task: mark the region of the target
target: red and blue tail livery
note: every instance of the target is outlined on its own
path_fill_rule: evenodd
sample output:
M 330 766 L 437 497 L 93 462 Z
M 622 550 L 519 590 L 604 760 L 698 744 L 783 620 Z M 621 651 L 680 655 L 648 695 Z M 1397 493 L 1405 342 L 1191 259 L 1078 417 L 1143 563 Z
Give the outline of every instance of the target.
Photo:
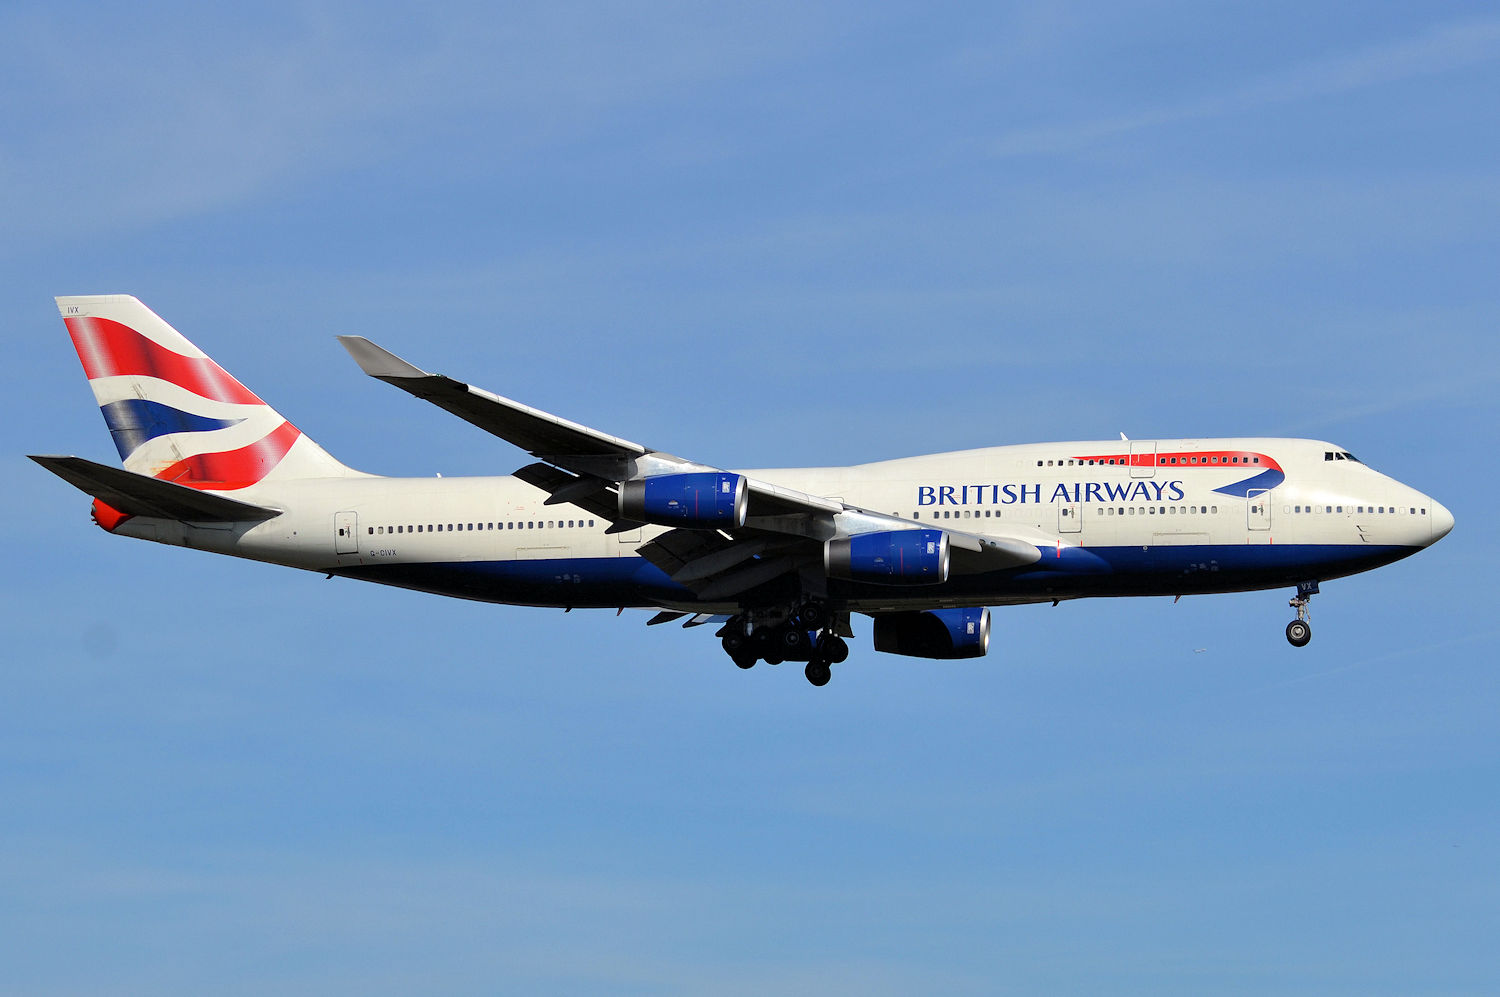
M 1188 595 L 1285 588 L 1294 590 L 1287 640 L 1299 648 L 1310 640 L 1309 600 L 1324 582 L 1392 563 L 1428 547 L 1453 529 L 1453 517 L 1436 499 L 1374 470 L 1331 442 L 1273 438 L 1124 440 L 1009 445 L 839 467 L 730 470 L 617 437 L 411 364 L 363 337 L 338 337 L 363 371 L 515 445 L 528 459 L 510 476 L 399 479 L 355 471 L 340 463 L 133 296 L 99 295 L 56 299 L 124 469 L 76 456 L 40 455 L 33 459 L 94 498 L 95 519 L 111 533 L 472 600 L 534 606 L 651 610 L 650 623 L 712 624 L 720 645 L 738 667 L 798 660 L 815 686 L 850 655 L 850 639 L 867 630 L 877 651 L 937 659 L 973 658 L 988 651 L 992 607 L 1095 597 Z
M 272 475 L 302 439 L 299 430 L 134 297 L 111 295 L 58 298 L 60 311 L 123 464 L 129 470 L 202 489 L 237 490 L 257 484 Z M 306 471 L 334 471 L 339 465 L 308 440 L 298 455 Z

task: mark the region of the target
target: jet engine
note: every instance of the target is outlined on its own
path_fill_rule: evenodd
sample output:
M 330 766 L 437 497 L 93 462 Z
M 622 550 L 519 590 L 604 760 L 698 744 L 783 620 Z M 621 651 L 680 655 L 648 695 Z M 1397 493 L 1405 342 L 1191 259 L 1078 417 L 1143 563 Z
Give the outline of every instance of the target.
M 641 522 L 684 528 L 712 529 L 741 527 L 745 523 L 748 505 L 747 481 L 742 475 L 726 472 L 708 471 L 657 475 L 623 482 L 619 490 L 618 509 L 623 518 Z
M 939 584 L 948 580 L 950 556 L 949 536 L 942 530 L 912 529 L 866 533 L 826 541 L 824 552 L 825 571 L 831 577 L 886 585 Z
M 980 607 L 880 614 L 874 617 L 873 642 L 876 650 L 901 655 L 938 659 L 956 659 L 982 657 L 987 653 L 991 623 L 989 609 Z

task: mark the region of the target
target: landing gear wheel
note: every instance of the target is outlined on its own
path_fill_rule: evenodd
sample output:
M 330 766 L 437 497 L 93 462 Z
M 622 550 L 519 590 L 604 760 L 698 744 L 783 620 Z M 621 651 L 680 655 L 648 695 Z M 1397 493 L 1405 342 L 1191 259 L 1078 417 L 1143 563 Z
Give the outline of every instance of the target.
M 1308 644 L 1311 638 L 1311 631 L 1310 624 L 1302 620 L 1294 620 L 1286 626 L 1286 636 L 1289 643 L 1295 647 L 1302 647 Z
M 802 626 L 808 630 L 820 630 L 828 620 L 825 606 L 815 602 L 804 604 L 798 615 Z
M 817 647 L 818 655 L 831 663 L 841 663 L 847 659 L 849 652 L 848 644 L 839 636 L 831 634 L 825 634 L 818 642 Z
M 805 669 L 805 675 L 807 679 L 813 686 L 820 687 L 827 685 L 831 678 L 831 669 L 826 662 L 815 660 L 808 663 Z
M 724 635 L 721 641 L 722 646 L 726 653 L 733 657 L 738 656 L 741 652 L 746 650 L 748 643 L 746 636 L 740 633 L 732 632 Z
M 747 650 L 742 650 L 731 654 L 731 658 L 740 669 L 750 669 L 757 663 L 758 659 L 754 653 Z
M 1311 640 L 1310 613 L 1310 598 L 1319 591 L 1318 581 L 1305 581 L 1298 583 L 1296 595 L 1289 602 L 1289 606 L 1296 611 L 1296 619 L 1286 627 L 1286 638 L 1293 647 L 1304 647 Z
M 786 653 L 791 656 L 805 648 L 807 643 L 807 634 L 799 627 L 790 625 L 782 630 L 780 642 Z

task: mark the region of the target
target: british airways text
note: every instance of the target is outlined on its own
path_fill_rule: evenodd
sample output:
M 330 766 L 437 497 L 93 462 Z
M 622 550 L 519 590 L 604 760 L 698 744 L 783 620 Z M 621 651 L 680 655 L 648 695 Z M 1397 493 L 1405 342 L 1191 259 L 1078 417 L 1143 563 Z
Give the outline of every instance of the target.
M 1145 502 L 1182 501 L 1185 496 L 1180 480 L 1161 482 L 1145 480 L 1126 482 L 1080 482 L 1056 484 L 1046 502 Z M 940 505 L 983 505 L 1041 504 L 1043 500 L 1043 484 L 1002 484 L 934 485 L 918 485 L 917 502 L 918 506 Z

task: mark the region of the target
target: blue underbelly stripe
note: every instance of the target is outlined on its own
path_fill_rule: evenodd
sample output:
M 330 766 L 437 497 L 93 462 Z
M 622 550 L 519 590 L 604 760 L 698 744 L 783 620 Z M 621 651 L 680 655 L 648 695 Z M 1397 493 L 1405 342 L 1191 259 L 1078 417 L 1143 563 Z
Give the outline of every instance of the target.
M 1295 584 L 1300 581 L 1338 577 L 1389 563 L 1416 552 L 1420 547 L 1388 545 L 1231 545 L 1075 547 L 1041 548 L 1042 559 L 1035 565 L 978 575 L 956 575 L 940 586 L 882 586 L 832 583 L 829 594 L 836 599 L 957 597 L 976 601 L 1059 595 L 1101 596 L 1203 592 Z M 694 595 L 650 563 L 635 557 L 582 558 L 373 564 L 331 568 L 336 574 L 432 592 L 487 601 L 531 605 L 590 607 L 638 606 L 694 601 Z

